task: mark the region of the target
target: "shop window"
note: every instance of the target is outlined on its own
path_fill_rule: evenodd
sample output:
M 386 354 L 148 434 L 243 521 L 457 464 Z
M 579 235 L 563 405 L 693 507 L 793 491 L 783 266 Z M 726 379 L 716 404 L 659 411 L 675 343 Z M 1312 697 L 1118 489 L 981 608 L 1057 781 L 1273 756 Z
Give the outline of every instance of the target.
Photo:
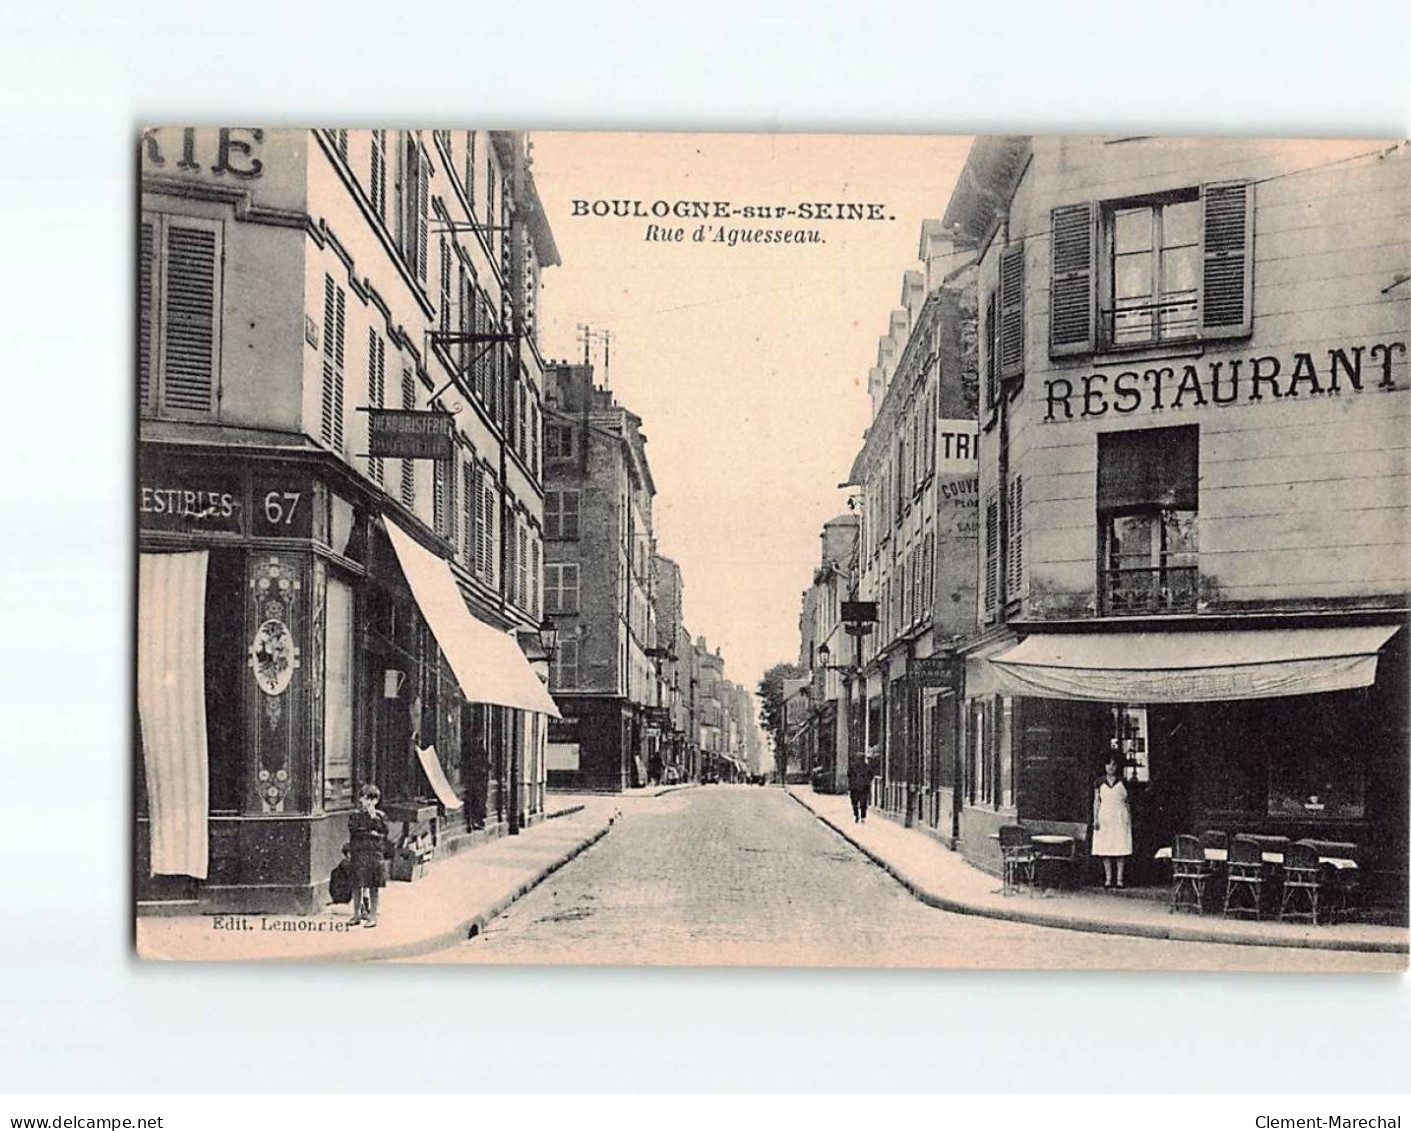
M 1050 354 L 1057 356 L 1154 345 L 1158 343 L 1248 336 L 1252 328 L 1252 185 L 1233 181 L 1138 198 L 1066 206 L 1052 211 L 1052 271 L 1050 307 Z
M 223 231 L 221 223 L 193 218 L 144 214 L 139 227 L 138 318 L 138 379 L 140 414 L 191 418 L 211 416 L 216 411 L 219 380 L 221 290 Z
M 353 795 L 353 727 L 354 705 L 353 671 L 354 657 L 354 595 L 351 585 L 330 575 L 326 587 L 323 802 L 327 809 L 351 807 Z
M 1288 701 L 1281 722 L 1285 738 L 1269 744 L 1267 756 L 1269 771 L 1267 808 L 1268 816 L 1313 821 L 1324 819 L 1362 819 L 1365 814 L 1365 753 L 1358 737 L 1374 731 L 1368 692 L 1341 692 Z
M 1103 613 L 1111 615 L 1194 610 L 1198 593 L 1197 523 L 1198 511 L 1198 425 L 1103 434 L 1099 435 L 1097 500 L 1100 547 L 1099 591 Z
M 579 612 L 580 590 L 579 564 L 575 562 L 566 563 L 546 563 L 545 568 L 545 586 L 546 612 L 550 614 L 575 614 Z
M 205 602 L 205 699 L 210 809 L 212 813 L 235 813 L 240 811 L 246 752 L 242 693 L 249 681 L 248 644 L 243 613 L 245 605 L 245 554 L 235 549 L 211 549 L 208 555 Z
M 544 513 L 545 537 L 550 540 L 577 540 L 580 536 L 580 519 L 581 491 L 574 490 L 550 490 L 545 493 Z

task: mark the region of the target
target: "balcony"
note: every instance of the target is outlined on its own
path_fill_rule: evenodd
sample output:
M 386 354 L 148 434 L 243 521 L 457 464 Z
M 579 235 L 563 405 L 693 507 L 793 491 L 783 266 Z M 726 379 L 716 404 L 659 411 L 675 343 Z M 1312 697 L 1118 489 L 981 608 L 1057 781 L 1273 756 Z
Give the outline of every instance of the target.
M 1168 566 L 1161 567 L 1133 568 L 1102 571 L 1098 577 L 1103 614 L 1112 616 L 1188 612 L 1195 611 L 1198 591 L 1198 571 L 1196 566 Z

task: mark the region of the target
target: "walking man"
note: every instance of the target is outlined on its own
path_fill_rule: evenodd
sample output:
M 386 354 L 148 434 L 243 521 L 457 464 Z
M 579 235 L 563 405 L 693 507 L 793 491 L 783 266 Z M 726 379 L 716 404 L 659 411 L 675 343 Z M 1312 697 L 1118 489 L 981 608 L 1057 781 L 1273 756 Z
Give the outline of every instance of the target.
M 855 823 L 865 822 L 870 794 L 870 786 L 875 772 L 866 754 L 856 753 L 849 757 L 848 774 L 848 786 Z

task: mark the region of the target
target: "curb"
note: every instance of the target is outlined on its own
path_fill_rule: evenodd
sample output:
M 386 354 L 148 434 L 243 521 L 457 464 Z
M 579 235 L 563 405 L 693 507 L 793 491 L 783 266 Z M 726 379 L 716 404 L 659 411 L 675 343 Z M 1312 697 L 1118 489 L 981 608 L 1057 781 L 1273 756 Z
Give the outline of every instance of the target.
M 789 791 L 788 797 L 885 871 L 919 901 L 946 912 L 1090 933 L 1141 937 L 1173 941 L 1219 943 L 1234 945 L 1372 953 L 1408 954 L 1408 944 L 1359 940 L 1320 939 L 1303 937 L 1285 940 L 1262 936 L 1231 936 L 1197 927 L 1174 924 L 1164 926 L 1112 921 L 1017 909 L 987 907 L 940 895 L 924 887 L 895 865 L 861 843 L 840 826 Z
M 612 828 L 610 821 L 575 846 L 559 856 L 513 889 L 510 893 L 452 927 L 428 937 L 380 947 L 375 945 L 340 952 L 296 957 L 275 956 L 239 960 L 242 965 L 251 962 L 266 964 L 297 965 L 328 962 L 349 963 L 416 957 L 442 949 L 481 933 L 491 920 L 558 870 L 606 836 Z
M 700 783 L 693 782 L 665 787 L 658 790 L 652 794 L 653 798 L 661 797 L 679 791 L 698 787 Z

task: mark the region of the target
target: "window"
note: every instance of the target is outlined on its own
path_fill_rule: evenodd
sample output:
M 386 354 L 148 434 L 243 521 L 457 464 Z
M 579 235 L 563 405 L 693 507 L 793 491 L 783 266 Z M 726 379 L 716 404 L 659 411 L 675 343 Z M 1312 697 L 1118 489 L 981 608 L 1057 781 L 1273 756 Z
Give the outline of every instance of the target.
M 378 219 L 386 222 L 386 130 L 373 130 L 371 136 L 371 145 L 369 191 L 371 206 Z
M 330 131 L 335 147 L 340 157 L 345 161 L 348 159 L 348 129 L 335 129 Z
M 574 452 L 574 429 L 572 425 L 550 422 L 545 425 L 545 454 L 548 459 L 571 458 Z
M 572 540 L 580 537 L 580 511 L 581 495 L 578 490 L 552 490 L 545 493 L 544 512 L 545 537 L 550 540 Z
M 368 369 L 368 403 L 371 408 L 383 408 L 385 404 L 385 343 L 373 328 L 369 328 Z M 368 457 L 368 472 L 371 479 L 380 485 L 384 482 L 384 461 L 382 457 Z
M 331 276 L 325 275 L 320 436 L 325 444 L 339 452 L 344 449 L 344 375 L 346 292 L 335 284 Z
M 144 215 L 140 221 L 139 241 L 138 382 L 141 414 L 184 417 L 206 417 L 216 412 L 220 349 L 220 290 L 223 235 L 220 223 L 174 216 Z
M 530 448 L 529 465 L 531 470 L 536 477 L 542 477 L 542 467 L 540 461 L 540 454 L 541 446 L 540 435 L 541 417 L 537 402 L 531 404 L 530 433 Z
M 1052 287 L 1050 303 L 1050 354 L 1057 356 L 1087 353 L 1100 348 L 1122 349 L 1183 340 L 1206 340 L 1246 336 L 1252 331 L 1252 186 L 1244 182 L 1231 182 L 1124 200 L 1066 206 L 1052 211 Z
M 482 574 L 488 585 L 495 586 L 497 573 L 497 554 L 498 546 L 497 531 L 499 524 L 497 517 L 497 491 L 487 474 L 484 481 L 482 500 L 482 512 L 483 520 L 481 526 L 483 541 Z
M 351 804 L 353 793 L 353 728 L 354 600 L 352 587 L 343 580 L 329 576 L 326 589 L 324 720 L 324 739 L 323 800 L 326 807 L 343 807 Z
M 398 187 L 398 241 L 404 259 L 416 278 L 424 284 L 427 280 L 427 256 L 430 165 L 423 153 L 415 133 L 409 131 L 404 134 L 399 156 L 400 166 L 400 179 Z
M 1099 434 L 1097 506 L 1101 543 L 1099 590 L 1104 614 L 1165 612 L 1194 609 L 1197 599 L 1198 425 Z
M 554 563 L 550 562 L 544 566 L 546 613 L 551 614 L 574 614 L 579 612 L 579 563 Z
M 401 466 L 400 496 L 403 504 L 410 509 L 415 507 L 415 463 L 409 459 L 402 459 Z M 416 408 L 415 385 L 415 377 L 411 369 L 405 367 L 402 374 L 401 391 L 401 406 L 403 410 L 412 410 Z
M 579 682 L 579 664 L 580 642 L 575 639 L 561 639 L 558 644 L 556 653 L 552 659 L 550 673 L 551 688 L 557 689 L 578 687 Z

